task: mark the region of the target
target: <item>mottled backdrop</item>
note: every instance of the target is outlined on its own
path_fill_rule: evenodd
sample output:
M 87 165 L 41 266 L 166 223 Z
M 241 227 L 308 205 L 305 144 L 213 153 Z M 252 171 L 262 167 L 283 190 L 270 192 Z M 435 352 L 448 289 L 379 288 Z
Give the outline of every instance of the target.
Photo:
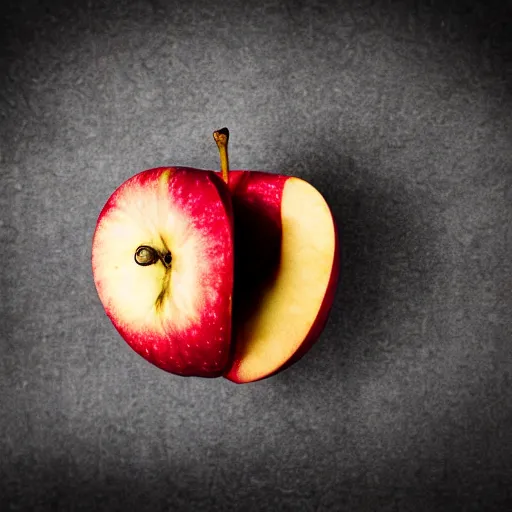
M 0 506 L 1 510 L 202 511 L 407 511 L 508 510 L 512 501 L 512 14 L 511 1 L 423 0 L 285 1 L 234 2 L 2 0 L 0 34 L 0 244 L 1 268 L 0 420 Z M 170 163 L 216 169 L 218 158 L 211 131 L 225 125 L 231 129 L 231 166 L 297 175 L 314 183 L 329 200 L 341 228 L 343 266 L 341 283 L 329 323 L 317 346 L 299 363 L 274 378 L 241 387 L 227 381 L 173 377 L 151 366 L 129 349 L 106 318 L 94 288 L 90 264 L 91 240 L 97 216 L 106 199 L 120 183 L 141 169 Z

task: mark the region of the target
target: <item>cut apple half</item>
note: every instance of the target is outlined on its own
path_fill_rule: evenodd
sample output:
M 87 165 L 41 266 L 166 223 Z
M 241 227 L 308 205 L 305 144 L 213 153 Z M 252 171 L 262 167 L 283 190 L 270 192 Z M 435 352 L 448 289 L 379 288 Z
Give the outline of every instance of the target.
M 316 188 L 302 179 L 257 172 L 232 171 L 232 190 L 235 224 L 235 241 L 238 261 L 249 262 L 259 253 L 264 257 L 269 247 L 276 248 L 275 239 L 279 237 L 275 267 L 266 263 L 266 270 L 272 274 L 245 289 L 235 286 L 235 301 L 246 302 L 246 310 L 234 315 L 235 341 L 233 363 L 225 377 L 238 383 L 255 381 L 269 376 L 298 360 L 311 346 L 318 337 L 324 326 L 333 301 L 339 270 L 337 229 L 331 212 L 324 198 Z M 244 228 L 250 229 L 249 212 L 260 222 L 259 230 L 267 230 L 259 239 L 257 233 L 243 235 Z M 246 262 L 241 273 L 246 274 L 252 272 Z M 244 297 L 248 293 L 253 297 Z

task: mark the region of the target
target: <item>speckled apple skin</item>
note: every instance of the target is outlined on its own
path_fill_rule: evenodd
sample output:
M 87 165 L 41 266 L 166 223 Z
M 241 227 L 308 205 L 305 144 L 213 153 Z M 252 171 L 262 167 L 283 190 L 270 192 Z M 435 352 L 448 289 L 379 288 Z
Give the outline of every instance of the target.
M 221 375 L 229 362 L 230 352 L 234 253 L 233 248 L 233 218 L 230 194 L 224 183 L 214 172 L 187 168 L 161 167 L 143 171 L 126 181 L 112 194 L 99 215 L 96 230 L 117 209 L 117 202 L 126 187 L 145 187 L 158 180 L 163 172 L 171 170 L 171 176 L 168 183 L 168 200 L 186 214 L 194 228 L 200 230 L 205 238 L 215 242 L 216 253 L 206 252 L 202 256 L 208 259 L 209 271 L 196 286 L 209 289 L 211 293 L 205 294 L 198 312 L 198 320 L 184 330 L 174 328 L 172 324 L 162 319 L 165 331 L 148 329 L 140 330 L 129 328 L 115 315 L 115 306 L 108 301 L 108 279 L 98 279 L 95 271 L 94 242 L 92 263 L 97 290 L 106 312 L 116 329 L 131 348 L 151 363 L 168 372 L 183 376 L 217 377 Z

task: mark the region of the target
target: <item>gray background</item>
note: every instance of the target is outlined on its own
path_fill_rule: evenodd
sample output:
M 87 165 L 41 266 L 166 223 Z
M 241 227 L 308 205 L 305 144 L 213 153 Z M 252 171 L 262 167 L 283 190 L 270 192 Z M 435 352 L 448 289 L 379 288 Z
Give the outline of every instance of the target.
M 3 510 L 306 510 L 505 510 L 512 497 L 512 290 L 511 286 L 512 212 L 512 50 L 510 2 L 427 1 L 261 2 L 69 1 L 3 1 L 0 35 L 1 211 L 0 504 Z M 152 166 L 175 164 L 217 169 L 218 159 L 211 132 L 225 124 L 231 130 L 231 167 L 283 172 L 311 180 L 327 197 L 340 224 L 343 252 L 341 283 L 328 326 L 315 348 L 299 363 L 277 377 L 241 387 L 227 381 L 175 377 L 154 368 L 130 350 L 107 320 L 95 291 L 90 268 L 91 239 L 99 210 L 113 190 L 133 173 Z

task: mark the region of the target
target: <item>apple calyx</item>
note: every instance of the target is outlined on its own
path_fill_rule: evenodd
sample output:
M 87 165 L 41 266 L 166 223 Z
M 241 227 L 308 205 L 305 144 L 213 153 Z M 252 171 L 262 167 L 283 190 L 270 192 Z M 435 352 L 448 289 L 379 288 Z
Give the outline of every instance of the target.
M 138 247 L 134 255 L 135 262 L 141 266 L 146 266 L 154 264 L 160 260 L 166 268 L 170 268 L 172 261 L 172 256 L 170 252 L 164 253 L 166 254 L 161 253 L 152 247 L 144 245 Z
M 229 166 L 228 151 L 229 131 L 227 127 L 217 130 L 213 133 L 213 137 L 217 145 L 219 151 L 220 157 L 220 166 L 221 174 L 223 181 L 227 184 L 229 184 Z

